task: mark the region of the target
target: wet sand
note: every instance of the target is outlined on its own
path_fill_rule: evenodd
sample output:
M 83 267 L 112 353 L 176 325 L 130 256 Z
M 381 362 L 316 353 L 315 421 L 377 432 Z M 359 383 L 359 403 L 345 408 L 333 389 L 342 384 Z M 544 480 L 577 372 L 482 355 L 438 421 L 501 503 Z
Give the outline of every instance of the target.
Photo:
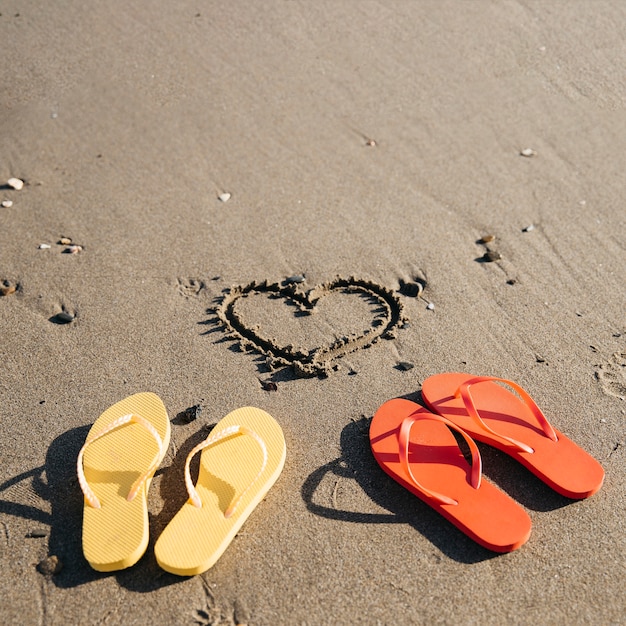
M 10 293 L 0 297 L 2 375 L 0 379 L 0 587 L 3 623 L 399 624 L 404 623 L 618 624 L 624 615 L 624 420 L 626 412 L 625 218 L 626 88 L 623 69 L 626 7 L 622 2 L 416 2 L 106 3 L 93 5 L 67 1 L 1 4 L 0 180 L 1 211 L 0 280 Z M 370 452 L 367 427 L 378 406 L 393 397 L 417 400 L 425 377 L 449 370 L 514 379 L 530 392 L 553 424 L 601 462 L 607 474 L 602 490 L 587 500 L 572 501 L 558 495 L 510 458 L 480 443 L 485 477 L 519 502 L 533 520 L 531 540 L 513 554 L 495 555 L 476 544 L 381 471 Z M 266 410 L 281 424 L 288 445 L 284 473 L 216 565 L 203 575 L 183 580 L 158 569 L 153 550 L 156 538 L 187 498 L 182 477 L 186 455 L 226 413 L 248 404 Z M 82 497 L 75 476 L 75 459 L 92 422 L 110 405 L 139 390 L 156 392 L 172 418 L 172 443 L 149 491 L 151 546 L 136 566 L 108 576 L 91 571 L 81 552 Z M 42 575 L 36 566 L 49 555 L 60 559 L 61 571 Z M 3 183 L 13 177 L 26 181 L 21 191 Z

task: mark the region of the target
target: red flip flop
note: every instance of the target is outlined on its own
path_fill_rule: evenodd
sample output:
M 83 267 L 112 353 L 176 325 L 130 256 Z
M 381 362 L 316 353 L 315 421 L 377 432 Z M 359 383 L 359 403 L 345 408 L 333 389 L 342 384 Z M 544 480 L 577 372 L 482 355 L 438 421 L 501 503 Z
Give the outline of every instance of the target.
M 598 462 L 564 435 L 551 426 L 537 405 L 523 388 L 511 381 L 494 377 L 476 376 L 460 373 L 444 373 L 427 378 L 422 385 L 422 395 L 425 402 L 433 411 L 446 418 L 478 440 L 498 448 L 516 459 L 556 491 L 569 498 L 580 499 L 590 496 L 601 488 L 604 477 L 604 470 Z M 513 389 L 519 396 L 498 384 L 504 383 Z
M 405 399 L 393 399 L 383 404 L 376 412 L 372 420 L 369 434 L 372 451 L 381 468 L 395 480 L 442 515 L 468 536 L 481 545 L 495 552 L 510 552 L 524 544 L 530 536 L 531 521 L 527 513 L 507 495 L 482 478 L 480 453 L 474 441 L 461 429 L 448 420 L 432 413 L 417 404 Z M 470 448 L 473 464 L 468 463 L 449 428 L 455 430 L 464 437 Z

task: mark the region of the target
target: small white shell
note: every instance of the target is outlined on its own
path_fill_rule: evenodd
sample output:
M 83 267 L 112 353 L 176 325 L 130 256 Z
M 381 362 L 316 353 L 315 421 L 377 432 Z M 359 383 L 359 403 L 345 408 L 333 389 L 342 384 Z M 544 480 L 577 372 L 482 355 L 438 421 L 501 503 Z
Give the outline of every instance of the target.
M 429 302 L 426 307 L 427 310 L 434 310 L 435 306 L 434 303 L 430 302 Z
M 24 185 L 24 181 L 18 178 L 10 178 L 7 182 L 7 184 L 11 187 L 16 190 L 20 190 L 22 189 Z
M 536 155 L 536 151 L 530 148 L 526 148 L 521 150 L 520 155 L 526 157 L 532 157 Z
M 529 225 L 523 228 L 522 231 L 525 232 L 529 232 L 533 230 L 534 230 L 535 227 L 534 224 L 529 224 Z
M 1 204 L 3 208 L 8 208 L 12 207 L 13 203 L 13 201 L 9 200 L 3 200 Z
M 39 243 L 38 249 L 50 249 L 51 247 L 51 245 L 46 243 L 41 243 L 40 245 Z
M 231 194 L 227 192 L 226 192 L 219 195 L 218 198 L 220 201 L 225 203 L 226 202 L 231 198 Z

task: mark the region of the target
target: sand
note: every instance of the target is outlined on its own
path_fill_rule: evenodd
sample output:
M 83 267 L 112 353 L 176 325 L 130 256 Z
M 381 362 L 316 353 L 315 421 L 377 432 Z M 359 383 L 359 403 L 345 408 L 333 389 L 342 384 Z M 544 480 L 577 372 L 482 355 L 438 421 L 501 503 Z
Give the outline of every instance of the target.
M 625 612 L 624 419 L 626 410 L 625 219 L 626 83 L 624 76 L 626 6 L 621 0 L 585 2 L 514 1 L 314 2 L 36 2 L 5 1 L 0 8 L 0 183 L 14 176 L 27 182 L 23 190 L 1 187 L 0 198 L 14 203 L 1 209 L 0 278 L 17 289 L 0 300 L 1 355 L 0 398 L 0 622 L 8 624 L 529 624 L 621 624 Z M 600 461 L 607 472 L 603 489 L 586 501 L 571 501 L 558 495 L 505 455 L 481 444 L 485 477 L 517 500 L 532 517 L 533 533 L 521 550 L 500 556 L 483 549 L 384 474 L 371 455 L 367 434 L 370 418 L 385 400 L 400 396 L 417 399 L 424 378 L 444 371 L 464 371 L 513 379 L 529 391 L 555 426 Z M 158 570 L 153 543 L 186 498 L 182 475 L 186 455 L 223 415 L 246 404 L 271 412 L 286 433 L 287 459 L 283 474 L 217 564 L 203 575 L 184 580 Z M 158 393 L 173 420 L 171 446 L 149 492 L 151 543 L 144 557 L 131 569 L 108 575 L 92 572 L 81 552 L 82 497 L 75 478 L 74 461 L 92 422 L 110 405 L 139 390 Z M 304 295 L 340 278 L 368 282 L 401 302 L 408 323 L 393 324 L 391 337 L 332 354 L 330 367 L 305 378 L 256 350 L 246 350 L 216 314 L 225 296 L 254 283 L 280 283 L 293 276 L 305 277 L 293 287 Z M 322 292 L 315 315 L 302 315 L 292 301 L 256 292 L 236 306 L 247 330 L 304 354 L 390 324 L 384 304 L 338 288 Z M 42 575 L 36 565 L 52 554 L 63 563 L 60 573 Z M 203 410 L 190 424 L 177 415 L 196 404 Z M 61 236 L 83 248 L 67 254 Z M 63 312 L 76 317 L 67 324 L 54 323 Z

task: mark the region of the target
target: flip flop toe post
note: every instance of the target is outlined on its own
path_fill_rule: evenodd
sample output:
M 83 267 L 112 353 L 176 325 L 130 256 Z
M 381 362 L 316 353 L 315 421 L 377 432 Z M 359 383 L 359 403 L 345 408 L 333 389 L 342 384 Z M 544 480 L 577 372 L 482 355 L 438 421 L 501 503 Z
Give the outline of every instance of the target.
M 573 499 L 582 499 L 590 496 L 599 490 L 604 480 L 604 471 L 600 463 L 550 424 L 534 401 L 524 389 L 512 381 L 498 378 L 457 373 L 446 373 L 429 377 L 423 382 L 422 395 L 426 404 L 436 413 L 448 419 L 464 430 L 474 438 L 502 450 L 520 462 L 543 481 L 560 494 Z
M 496 552 L 509 552 L 518 548 L 528 540 L 531 530 L 531 521 L 527 513 L 507 495 L 482 478 L 480 454 L 474 441 L 454 424 L 405 399 L 394 399 L 383 404 L 373 417 L 370 428 L 370 441 L 373 454 L 382 469 L 395 480 L 442 515 L 469 537 L 484 547 Z M 464 437 L 470 449 L 472 460 L 471 464 L 466 460 L 450 429 L 456 431 Z
M 114 571 L 130 567 L 139 560 L 147 548 L 149 536 L 147 492 L 153 475 L 166 453 L 170 437 L 170 422 L 163 402 L 154 393 L 137 393 L 111 406 L 93 424 L 77 459 L 77 468 L 79 483 L 84 495 L 82 542 L 85 557 L 93 569 L 104 572 Z
M 159 566 L 168 572 L 182 576 L 191 576 L 202 573 L 212 567 L 226 549 L 247 518 L 276 481 L 284 465 L 286 450 L 282 429 L 268 413 L 252 407 L 244 407 L 231 412 L 214 427 L 208 438 L 190 452 L 185 466 L 185 481 L 189 498 L 164 530 L 155 545 L 155 554 Z M 196 484 L 192 483 L 189 470 L 191 459 L 201 451 L 199 475 Z

